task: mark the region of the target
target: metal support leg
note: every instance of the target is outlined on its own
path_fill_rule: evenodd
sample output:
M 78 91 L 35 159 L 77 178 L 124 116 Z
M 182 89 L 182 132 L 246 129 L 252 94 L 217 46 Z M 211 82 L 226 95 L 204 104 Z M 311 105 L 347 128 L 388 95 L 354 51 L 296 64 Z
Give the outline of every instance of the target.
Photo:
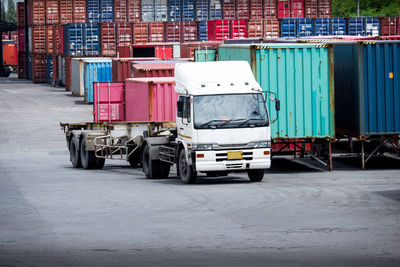
M 365 168 L 365 157 L 364 142 L 366 141 L 362 140 L 361 143 L 361 166 L 364 171 Z
M 328 154 L 329 152 L 328 158 L 329 162 L 328 167 L 329 165 L 329 171 L 332 171 L 333 169 L 332 154 L 331 145 L 331 141 L 329 141 L 328 146 Z

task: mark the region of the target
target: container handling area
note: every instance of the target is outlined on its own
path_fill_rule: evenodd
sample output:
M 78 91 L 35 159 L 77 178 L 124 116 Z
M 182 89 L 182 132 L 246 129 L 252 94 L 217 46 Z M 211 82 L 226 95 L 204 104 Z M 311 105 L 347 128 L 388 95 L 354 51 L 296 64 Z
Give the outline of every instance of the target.
M 12 20 L 12 0 L 0 12 L 0 218 L 0 266 L 363 266 L 400 266 L 400 14 L 381 4 L 360 0 L 361 16 L 370 5 L 384 15 L 348 17 L 337 0 L 26 0 L 15 2 L 15 24 Z M 397 2 L 386 4 L 396 8 Z

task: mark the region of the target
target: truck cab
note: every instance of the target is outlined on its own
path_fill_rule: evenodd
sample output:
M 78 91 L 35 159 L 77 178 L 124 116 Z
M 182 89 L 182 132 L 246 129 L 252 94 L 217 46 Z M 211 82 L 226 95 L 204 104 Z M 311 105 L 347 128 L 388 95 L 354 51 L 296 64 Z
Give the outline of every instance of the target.
M 264 170 L 271 167 L 271 145 L 270 122 L 264 96 L 260 86 L 255 79 L 248 63 L 244 61 L 214 62 L 176 64 L 175 70 L 175 90 L 179 95 L 176 120 L 177 130 L 175 155 L 178 173 L 184 183 L 195 183 L 198 171 L 211 176 L 226 175 L 230 172 L 247 171 L 250 181 L 257 182 L 263 180 Z

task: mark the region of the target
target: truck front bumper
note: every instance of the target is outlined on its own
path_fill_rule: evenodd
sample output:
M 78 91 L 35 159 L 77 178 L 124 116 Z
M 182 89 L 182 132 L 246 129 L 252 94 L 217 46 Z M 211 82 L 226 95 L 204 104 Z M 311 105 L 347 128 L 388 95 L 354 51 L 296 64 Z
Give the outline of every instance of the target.
M 195 170 L 200 172 L 215 171 L 238 171 L 252 169 L 266 169 L 270 168 L 271 164 L 271 153 L 270 148 L 264 148 L 260 149 L 248 149 L 240 150 L 243 154 L 243 159 L 228 159 L 228 152 L 231 152 L 233 150 L 224 150 L 202 151 L 194 151 L 193 155 L 194 157 Z

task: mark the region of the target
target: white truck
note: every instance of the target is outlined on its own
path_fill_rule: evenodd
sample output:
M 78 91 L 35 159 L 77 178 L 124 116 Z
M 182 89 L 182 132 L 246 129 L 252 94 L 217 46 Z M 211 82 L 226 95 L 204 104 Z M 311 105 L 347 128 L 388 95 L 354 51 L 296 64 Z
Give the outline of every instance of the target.
M 102 123 L 60 123 L 66 134 L 71 163 L 74 167 L 95 168 L 103 168 L 105 159 L 125 159 L 133 166 L 137 167 L 141 165 L 147 178 L 161 178 L 168 177 L 171 165 L 176 164 L 178 174 L 184 183 L 190 184 L 196 181 L 198 172 L 204 173 L 208 176 L 224 176 L 231 172 L 247 172 L 251 182 L 260 182 L 263 178 L 265 170 L 271 167 L 271 145 L 270 122 L 263 93 L 255 79 L 248 63 L 243 61 L 229 61 L 224 62 L 210 62 L 177 64 L 175 68 L 175 89 L 178 94 L 176 122 L 124 122 Z M 276 102 L 276 107 L 279 111 L 279 100 L 270 98 Z

